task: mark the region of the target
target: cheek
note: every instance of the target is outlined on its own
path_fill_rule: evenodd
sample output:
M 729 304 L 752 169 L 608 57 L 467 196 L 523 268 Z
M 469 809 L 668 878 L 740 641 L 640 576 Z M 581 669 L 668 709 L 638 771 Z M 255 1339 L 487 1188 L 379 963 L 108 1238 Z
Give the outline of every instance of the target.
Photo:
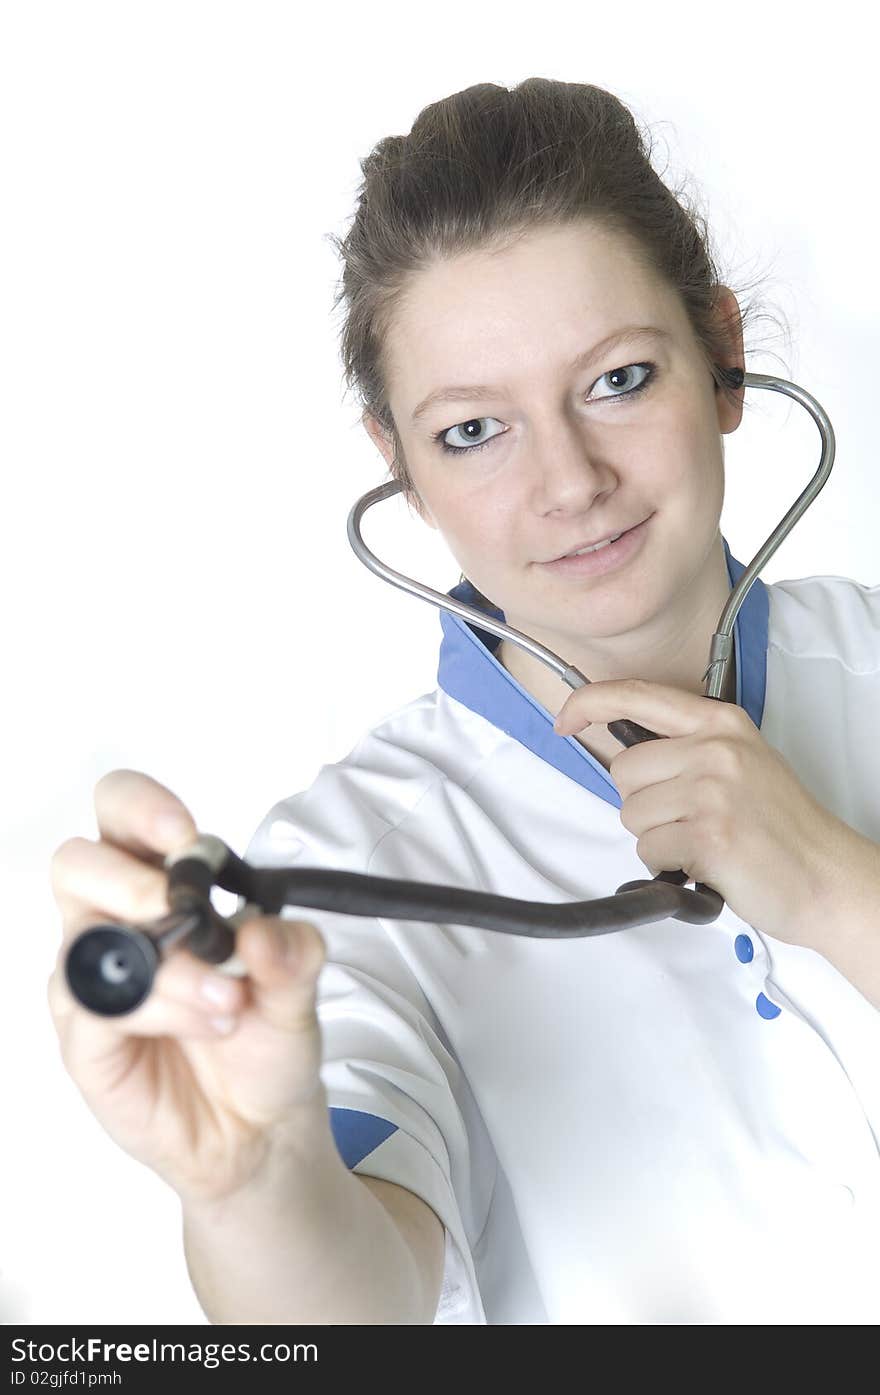
M 448 546 L 465 571 L 476 566 L 484 576 L 489 572 L 497 573 L 513 555 L 514 543 L 511 528 L 499 522 L 498 517 L 489 512 L 476 509 L 465 516 L 457 516 L 454 520 L 447 518 L 439 527 Z
M 505 511 L 491 507 L 486 501 L 472 500 L 469 508 L 451 510 L 447 508 L 438 520 L 440 533 L 461 571 L 479 591 L 491 598 L 508 587 L 510 574 L 517 561 L 514 522 Z
M 478 483 L 460 482 L 460 488 L 434 492 L 428 502 L 439 529 L 456 557 L 463 553 L 501 560 L 515 551 L 515 542 L 523 517 L 523 505 L 506 490 L 487 480 Z
M 683 515 L 687 517 L 709 517 L 718 512 L 723 499 L 724 485 L 723 455 L 720 434 L 700 416 L 687 420 L 677 415 L 674 429 L 665 438 L 670 445 L 666 453 L 666 469 L 664 473 L 664 489 L 669 506 L 674 508 L 677 502 Z

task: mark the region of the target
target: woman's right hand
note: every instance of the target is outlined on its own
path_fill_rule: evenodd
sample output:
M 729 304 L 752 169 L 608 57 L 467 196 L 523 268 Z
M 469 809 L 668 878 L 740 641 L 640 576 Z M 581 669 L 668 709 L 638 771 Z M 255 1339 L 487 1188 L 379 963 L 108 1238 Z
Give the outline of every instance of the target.
M 98 1120 L 121 1147 L 161 1175 L 185 1200 L 220 1200 L 258 1178 L 276 1146 L 306 1141 L 290 1134 L 325 1115 L 320 1069 L 321 1043 L 315 1005 L 316 984 L 325 956 L 324 940 L 312 923 L 254 914 L 237 930 L 236 953 L 248 971 L 244 979 L 221 974 L 186 950 L 175 951 L 159 965 L 150 997 L 132 1013 L 115 1018 L 95 1016 L 75 1000 L 66 983 L 63 963 L 72 940 L 88 927 L 109 921 L 142 922 L 169 913 L 164 856 L 182 850 L 200 835 L 185 806 L 165 787 L 136 770 L 115 770 L 98 780 L 94 793 L 99 841 L 75 837 L 58 846 L 51 863 L 52 890 L 62 916 L 62 945 L 49 984 L 49 1002 L 66 1067 Z M 183 823 L 178 833 L 161 831 L 165 815 L 177 815 Z

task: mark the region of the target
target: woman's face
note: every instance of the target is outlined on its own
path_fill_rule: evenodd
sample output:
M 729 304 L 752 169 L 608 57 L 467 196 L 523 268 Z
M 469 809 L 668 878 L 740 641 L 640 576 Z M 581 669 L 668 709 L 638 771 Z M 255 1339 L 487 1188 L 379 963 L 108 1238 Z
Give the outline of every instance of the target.
M 742 411 L 716 392 L 679 299 L 640 265 L 626 239 L 583 224 L 535 231 L 502 251 L 474 253 L 435 263 L 411 277 L 388 330 L 384 356 L 391 408 L 425 521 L 440 530 L 467 578 L 505 612 L 508 623 L 536 636 L 597 641 L 643 629 L 659 616 L 684 615 L 720 555 L 719 521 L 724 491 L 722 433 L 737 429 Z M 638 533 L 580 563 L 549 566 L 555 558 L 640 526 Z M 391 445 L 370 417 L 364 425 L 391 464 Z M 627 342 L 600 348 L 603 340 L 637 326 L 641 331 Z M 743 365 L 741 336 L 723 366 Z M 721 309 L 737 308 L 728 290 Z

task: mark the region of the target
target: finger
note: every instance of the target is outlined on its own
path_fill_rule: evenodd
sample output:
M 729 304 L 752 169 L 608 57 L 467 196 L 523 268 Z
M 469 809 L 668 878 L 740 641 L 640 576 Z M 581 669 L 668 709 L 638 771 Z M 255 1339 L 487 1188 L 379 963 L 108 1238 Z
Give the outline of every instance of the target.
M 675 777 L 647 786 L 626 797 L 621 812 L 621 821 L 626 829 L 637 837 L 641 837 L 651 830 L 692 818 L 694 811 L 694 790 L 691 782 Z
M 104 1079 L 117 1077 L 134 1065 L 133 1049 L 139 1039 L 169 1037 L 181 1040 L 215 1040 L 227 1038 L 234 1034 L 239 1020 L 239 1014 L 216 1011 L 207 1013 L 196 1007 L 153 994 L 136 1012 L 116 1017 L 102 1017 L 87 1010 L 72 999 L 60 962 L 48 982 L 47 995 L 64 1062 L 75 1078 L 94 1078 L 94 1072 L 101 1071 Z
M 239 1013 L 247 1004 L 247 989 L 241 978 L 222 973 L 191 952 L 186 946 L 173 948 L 159 964 L 150 987 L 148 1002 L 154 998 L 170 1001 L 206 1015 L 216 1014 Z M 57 990 L 59 1004 L 65 990 L 78 1008 L 82 1006 L 71 992 L 66 975 L 67 958 L 78 936 L 109 919 L 112 923 L 123 919 L 136 920 L 136 916 L 108 916 L 90 906 L 77 904 L 68 912 L 58 962 L 60 981 Z M 121 1030 L 141 1031 L 143 1007 L 120 1016 Z M 110 848 L 113 857 L 122 858 L 127 855 Z
M 712 716 L 719 705 L 717 700 L 705 698 L 679 689 L 638 679 L 593 682 L 578 689 L 568 697 L 554 723 L 554 730 L 561 735 L 572 735 L 592 723 L 608 723 L 622 719 L 629 719 L 663 736 L 681 736 L 693 734 Z
M 171 791 L 143 772 L 121 769 L 109 772 L 97 782 L 94 791 L 95 811 L 101 838 L 120 847 L 128 849 L 143 858 L 160 864 L 164 856 L 197 839 L 198 829 L 188 809 Z
M 219 972 L 186 948 L 173 950 L 159 966 L 154 980 L 153 993 L 162 998 L 189 1007 L 208 1015 L 215 1014 L 240 1013 L 248 1004 L 248 985 L 243 978 Z
M 141 924 L 168 913 L 167 874 L 147 865 L 128 852 L 106 844 L 75 837 L 58 849 L 52 863 L 53 892 L 63 916 L 62 943 L 66 952 L 81 932 L 103 923 Z M 173 951 L 158 967 L 152 991 L 197 1008 L 204 1005 L 205 1010 L 239 1011 L 247 997 L 240 981 L 218 973 L 184 946 Z
M 315 1018 L 315 990 L 318 977 L 326 956 L 325 942 L 312 922 L 292 920 L 276 916 L 254 916 L 240 920 L 236 946 L 237 954 L 248 972 L 250 998 L 258 1012 L 272 1025 L 282 1030 L 297 1030 Z
M 315 984 L 326 953 L 323 939 L 312 923 L 283 921 L 278 917 L 253 916 L 241 923 L 237 943 L 237 956 L 249 979 L 220 975 L 185 949 L 173 951 L 158 968 L 149 997 L 133 1012 L 104 1020 L 111 1032 L 143 1036 L 197 1032 L 204 1035 L 226 1030 L 226 1018 L 236 1019 L 252 1005 L 273 1026 L 294 1031 L 314 1017 Z M 64 972 L 62 955 L 51 991 L 57 1016 L 85 1010 L 72 997 Z M 200 1029 L 199 1017 L 211 1021 L 211 1031 Z
M 88 1024 L 87 1033 L 98 1051 L 107 1049 L 113 1038 L 124 1036 L 192 1035 L 207 1036 L 230 1033 L 248 1003 L 247 985 L 239 979 L 224 976 L 185 949 L 175 950 L 159 965 L 147 998 L 133 1011 L 115 1016 L 104 1016 L 90 1011 L 72 994 L 66 973 L 66 962 L 69 944 L 60 949 L 48 986 L 49 1005 L 58 1030 L 75 1019 Z
M 690 878 L 701 879 L 694 855 L 692 825 L 686 820 L 650 829 L 638 839 L 637 854 L 653 877 L 664 871 L 685 871 Z
M 131 852 L 106 842 L 74 837 L 59 846 L 53 855 L 50 868 L 52 891 L 64 922 L 64 938 L 103 920 L 134 923 L 159 918 L 170 910 L 167 896 L 168 878 L 164 869 L 150 865 Z
M 678 779 L 686 772 L 695 775 L 702 773 L 704 763 L 700 759 L 697 737 L 682 737 L 658 741 L 645 741 L 619 751 L 609 762 L 609 772 L 622 799 L 630 799 L 652 787 Z

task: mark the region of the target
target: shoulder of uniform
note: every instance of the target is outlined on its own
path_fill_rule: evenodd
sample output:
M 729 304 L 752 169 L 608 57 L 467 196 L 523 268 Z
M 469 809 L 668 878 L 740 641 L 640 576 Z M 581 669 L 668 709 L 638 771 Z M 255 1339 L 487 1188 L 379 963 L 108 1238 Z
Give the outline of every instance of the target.
M 834 658 L 853 672 L 868 673 L 880 670 L 880 586 L 868 586 L 849 578 L 829 575 L 779 581 L 767 585 L 770 606 L 768 638 L 769 647 L 790 655 L 806 658 Z
M 309 788 L 278 801 L 265 816 L 249 844 L 246 860 L 268 866 L 274 856 L 281 863 L 300 853 L 334 858 L 337 866 L 355 869 L 365 863 L 381 839 L 407 819 L 434 786 L 447 782 L 464 787 L 503 735 L 438 689 L 401 706 L 370 728 L 344 757 L 321 767 Z

